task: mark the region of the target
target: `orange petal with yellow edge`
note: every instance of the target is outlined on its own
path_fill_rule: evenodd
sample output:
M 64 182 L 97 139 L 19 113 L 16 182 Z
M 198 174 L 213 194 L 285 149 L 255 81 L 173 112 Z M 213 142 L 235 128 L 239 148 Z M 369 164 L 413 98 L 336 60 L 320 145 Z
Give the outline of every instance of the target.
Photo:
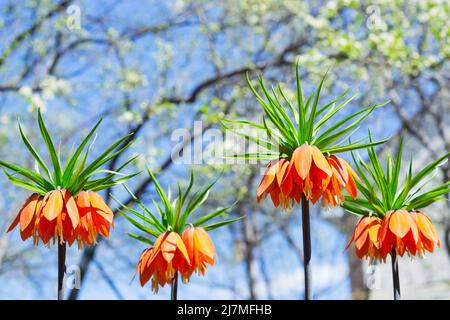
M 272 184 L 275 178 L 276 172 L 276 167 L 274 164 L 270 164 L 268 169 L 266 171 L 259 186 L 257 190 L 257 196 L 260 197 L 267 191 Z
M 378 248 L 379 248 L 379 243 L 378 238 L 379 240 L 379 234 L 381 227 L 381 223 L 377 221 L 377 218 L 374 218 L 370 225 L 368 230 L 369 234 L 370 241 Z
M 411 227 L 410 222 L 408 218 L 409 213 L 404 210 L 398 210 L 393 213 L 390 218 L 389 223 L 389 227 L 390 231 L 396 235 L 398 237 L 402 238 L 409 232 Z
M 62 196 L 63 194 L 66 209 L 71 221 L 72 225 L 74 229 L 76 228 L 79 222 L 79 215 L 78 208 L 75 201 L 70 193 L 66 190 L 62 190 Z
M 353 178 L 354 177 L 349 176 L 349 178 L 346 184 L 345 183 L 345 187 L 350 196 L 354 199 L 356 199 L 357 195 L 357 187 L 355 182 Z
M 63 209 L 63 201 L 62 194 L 59 190 L 55 190 L 50 192 L 50 194 L 46 203 L 43 204 L 43 209 L 42 211 L 45 218 L 49 221 L 53 221 L 56 217 L 60 215 Z
M 438 242 L 439 238 L 436 230 L 429 219 L 426 215 L 420 212 L 418 212 L 415 217 L 416 222 L 417 226 L 422 234 L 428 239 L 434 242 Z
M 35 194 L 33 194 L 33 195 L 29 197 L 19 213 L 20 223 L 20 230 L 23 231 L 27 228 L 32 221 L 35 216 L 36 212 L 37 205 L 39 201 L 39 195 Z
M 353 239 L 355 242 L 355 246 L 359 249 L 365 242 L 367 238 L 367 226 L 369 222 L 369 221 L 368 217 L 363 217 L 358 223 L 356 227 L 354 232 Z
M 341 175 L 341 176 L 345 183 L 346 182 L 347 182 L 349 177 L 349 173 L 347 169 L 348 164 L 346 161 L 339 157 L 335 156 L 331 156 L 338 164 L 339 162 L 339 172 Z
M 90 208 L 90 202 L 89 197 L 87 192 L 83 191 L 81 192 L 80 192 L 76 198 L 76 203 L 79 209 L 80 208 L 84 208 L 82 209 L 89 208 Z
M 292 157 L 291 161 L 294 161 L 295 167 L 300 177 L 304 180 L 307 176 L 309 173 L 311 167 L 312 159 L 311 147 L 307 144 L 303 144 L 302 146 L 295 149 L 292 155 Z
M 101 196 L 95 192 L 89 191 L 91 192 L 88 192 L 90 203 L 93 208 L 98 209 L 107 213 L 111 213 L 112 215 L 112 210 L 108 207 Z
M 286 174 L 286 169 L 287 169 L 289 165 L 289 161 L 288 161 L 284 159 L 280 159 L 277 163 L 276 165 L 277 167 L 277 171 L 276 176 L 278 185 L 281 187 L 282 183 L 283 180 Z
M 312 156 L 313 159 L 315 164 L 318 168 L 324 172 L 329 176 L 331 176 L 332 172 L 331 168 L 322 152 L 315 146 L 311 146 Z

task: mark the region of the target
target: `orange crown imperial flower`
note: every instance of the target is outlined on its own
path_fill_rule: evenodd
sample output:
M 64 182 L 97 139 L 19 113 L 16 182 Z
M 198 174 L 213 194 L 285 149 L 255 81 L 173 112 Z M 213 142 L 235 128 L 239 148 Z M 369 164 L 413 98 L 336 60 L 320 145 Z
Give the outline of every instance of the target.
M 165 284 L 170 283 L 176 272 L 187 270 L 190 266 L 191 262 L 185 245 L 182 239 L 178 233 L 169 231 L 160 235 L 153 246 L 143 252 L 138 263 L 137 269 L 139 272 L 141 286 L 144 286 L 151 278 L 153 291 L 157 294 L 159 287 L 164 287 Z
M 348 90 L 332 101 L 321 107 L 319 105 L 319 97 L 325 76 L 315 91 L 307 99 L 303 99 L 303 94 L 297 65 L 296 71 L 297 91 L 296 108 L 279 85 L 269 93 L 261 77 L 258 81 L 264 96 L 260 95 L 247 77 L 250 88 L 264 110 L 263 120 L 262 124 L 244 120 L 222 120 L 224 128 L 257 144 L 259 149 L 257 153 L 236 154 L 232 157 L 248 160 L 270 160 L 268 167 L 257 190 L 258 201 L 269 195 L 275 207 L 281 206 L 287 209 L 300 202 L 303 196 L 309 201 L 315 203 L 322 197 L 322 206 L 333 206 L 342 204 L 345 199 L 343 195 L 343 187 L 347 190 L 351 197 L 355 198 L 357 191 L 354 180 L 358 178 L 347 162 L 334 154 L 368 147 L 380 144 L 386 141 L 366 142 L 362 139 L 354 143 L 347 142 L 358 126 L 373 110 L 387 103 L 379 104 L 363 108 L 333 125 L 325 127 L 324 125 L 352 100 L 354 96 L 346 97 Z M 251 135 L 234 126 L 241 126 L 258 130 L 258 136 Z M 264 134 L 269 139 L 261 138 Z
M 439 248 L 440 246 L 440 241 L 436 230 L 427 216 L 422 212 L 409 212 L 405 210 L 389 211 L 384 219 L 383 227 L 380 233 L 381 251 L 382 249 L 383 256 L 387 256 L 393 249 L 398 255 L 403 256 L 406 251 L 411 256 L 419 255 L 423 256 L 425 251 L 433 252 L 435 242 Z
M 189 218 L 207 199 L 210 191 L 217 180 L 195 192 L 189 197 L 194 181 L 194 175 L 192 171 L 189 185 L 184 193 L 178 184 L 178 195 L 173 201 L 166 194 L 149 168 L 148 170 L 150 177 L 156 187 L 157 193 L 162 203 L 162 207 L 154 201 L 156 209 L 160 215 L 159 219 L 137 199 L 127 186 L 124 187 L 143 212 L 143 214 L 123 204 L 118 199 L 112 197 L 120 206 L 119 212 L 131 223 L 144 233 L 150 237 L 128 233 L 131 237 L 151 246 L 142 252 L 137 269 L 142 287 L 151 279 L 153 292 L 157 293 L 159 288 L 172 281 L 180 274 L 184 282 L 188 282 L 195 271 L 200 275 L 204 275 L 207 270 L 207 264 L 213 266 L 215 262 L 216 251 L 208 232 L 217 228 L 225 226 L 243 218 L 241 217 L 207 224 L 213 219 L 226 214 L 230 211 L 231 207 L 222 208 L 200 217 L 191 223 L 187 222 Z M 152 238 L 157 239 L 154 243 Z
M 83 245 L 92 245 L 96 243 L 97 235 L 99 234 L 105 237 L 109 237 L 110 231 L 110 227 L 114 227 L 114 216 L 112 211 L 98 194 L 92 191 L 81 191 L 77 197 L 76 201 L 80 217 L 79 223 L 75 231 L 78 236 L 77 240 Z
M 86 163 L 89 150 L 87 146 L 101 122 L 100 120 L 81 143 L 72 155 L 68 158 L 63 170 L 60 154 L 56 150 L 41 115 L 38 110 L 38 121 L 41 134 L 49 152 L 52 163 L 52 172 L 32 145 L 24 133 L 19 122 L 19 129 L 22 140 L 43 173 L 0 160 L 0 166 L 12 171 L 15 175 L 6 173 L 10 182 L 35 192 L 25 203 L 7 231 L 12 231 L 19 223 L 22 241 L 32 237 L 36 246 L 41 239 L 44 244 L 54 243 L 58 240 L 61 244 L 66 243 L 70 246 L 76 241 L 80 247 L 96 243 L 97 234 L 109 237 L 109 230 L 113 223 L 113 213 L 96 192 L 124 182 L 137 174 L 125 175 L 118 179 L 114 180 L 117 174 L 136 158 L 131 159 L 116 170 L 96 179 L 91 178 L 101 173 L 100 167 L 105 164 L 128 148 L 129 144 L 122 145 L 130 136 L 125 136 L 117 141 L 91 163 Z
M 56 190 L 48 192 L 44 197 L 37 217 L 35 226 L 36 230 L 34 240 L 35 244 L 38 244 L 39 237 L 45 245 L 51 240 L 53 240 L 53 244 L 57 239 L 64 239 L 70 245 L 73 243 L 76 237 L 75 230 L 78 225 L 79 219 L 78 209 L 72 195 L 65 189 L 63 190 Z
M 406 253 L 410 256 L 423 256 L 426 251 L 433 253 L 435 244 L 440 247 L 440 241 L 436 230 L 431 221 L 421 209 L 441 199 L 443 195 L 450 192 L 450 182 L 446 182 L 441 185 L 426 192 L 419 192 L 430 180 L 425 180 L 436 168 L 444 163 L 450 155 L 450 152 L 427 165 L 414 176 L 412 172 L 412 162 L 409 163 L 408 172 L 402 187 L 399 182 L 402 158 L 403 140 L 401 140 L 398 153 L 395 159 L 388 155 L 386 170 L 382 168 L 374 147 L 368 150 L 370 163 L 366 164 L 359 156 L 354 158 L 357 171 L 362 180 L 355 182 L 363 198 L 354 199 L 347 197 L 342 207 L 349 212 L 362 216 L 356 227 L 349 244 L 354 241 L 357 256 L 361 259 L 365 257 L 375 260 L 386 261 L 387 255 L 397 255 L 402 256 Z
M 371 216 L 367 216 L 360 219 L 356 226 L 353 234 L 346 248 L 347 249 L 353 241 L 355 245 L 356 254 L 359 259 L 365 258 L 369 258 L 372 263 L 375 260 L 381 260 L 385 258 L 385 255 L 382 254 L 380 242 L 380 230 L 382 227 L 382 220 L 377 217 Z
M 257 192 L 258 202 L 269 194 L 276 208 L 281 204 L 283 208 L 289 208 L 293 206 L 294 202 L 300 203 L 302 195 L 304 193 L 307 199 L 315 203 L 322 197 L 322 206 L 333 206 L 342 204 L 344 200 L 343 191 L 343 186 L 354 199 L 356 196 L 356 191 L 355 178 L 359 180 L 356 174 L 346 161 L 334 155 L 332 155 L 327 158 L 323 155 L 317 147 L 305 144 L 295 150 L 290 161 L 285 159 L 281 159 L 272 164 L 270 164 L 258 188 Z

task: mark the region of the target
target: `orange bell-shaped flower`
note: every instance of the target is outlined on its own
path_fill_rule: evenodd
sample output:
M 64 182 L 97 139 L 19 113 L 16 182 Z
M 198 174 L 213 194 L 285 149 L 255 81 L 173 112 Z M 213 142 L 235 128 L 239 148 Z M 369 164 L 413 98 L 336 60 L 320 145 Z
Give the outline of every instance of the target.
M 353 233 L 352 237 L 348 243 L 346 249 L 354 242 L 356 254 L 359 259 L 368 258 L 372 262 L 375 260 L 384 260 L 385 256 L 382 252 L 380 243 L 379 236 L 382 225 L 382 221 L 380 218 L 372 216 L 367 216 L 361 218 L 357 224 Z
M 318 148 L 304 143 L 303 145 L 295 149 L 290 160 L 284 159 L 279 159 L 269 165 L 261 182 L 257 190 L 258 202 L 269 194 L 276 208 L 281 204 L 283 208 L 287 209 L 293 206 L 295 202 L 299 203 L 303 193 L 307 199 L 315 203 L 322 197 L 322 206 L 335 206 L 343 203 L 344 197 L 342 191 L 344 186 L 350 195 L 355 199 L 357 192 L 354 178 L 359 179 L 354 171 L 347 162 L 340 158 L 333 155 L 326 158 Z
M 434 250 L 434 244 L 436 243 L 439 248 L 440 246 L 440 242 L 438 234 L 435 228 L 430 220 L 424 212 L 416 211 L 410 213 L 416 223 L 419 234 L 417 245 L 418 254 L 423 255 L 425 250 L 432 253 Z
M 109 237 L 110 231 L 110 226 L 114 227 L 114 221 L 113 223 L 114 216 L 112 211 L 106 204 L 99 194 L 92 191 L 81 191 L 77 197 L 76 201 L 80 216 L 80 221 L 75 231 L 79 245 L 80 246 L 91 245 L 96 243 L 97 234 L 100 234 L 105 237 Z
M 398 255 L 403 256 L 406 251 L 411 256 L 415 256 L 416 254 L 423 255 L 425 251 L 434 252 L 434 242 L 440 247 L 440 242 L 435 228 L 427 216 L 422 212 L 408 212 L 407 210 L 401 209 L 402 210 L 389 211 L 384 219 L 383 226 L 380 235 L 380 239 L 382 250 L 384 255 L 390 254 L 394 250 Z
M 61 243 L 67 242 L 70 246 L 76 238 L 76 236 L 74 231 L 77 226 L 79 221 L 79 213 L 75 201 L 72 196 L 67 190 L 63 189 L 64 190 L 54 190 L 47 193 L 44 197 L 36 219 L 35 234 L 35 243 L 37 243 L 40 238 L 46 245 L 52 238 L 54 242 L 58 238 Z
M 165 284 L 170 282 L 178 271 L 183 271 L 190 266 L 190 261 L 185 244 L 178 233 L 167 231 L 159 236 L 153 247 L 146 250 L 142 253 L 136 270 L 139 271 L 141 286 L 144 286 L 152 277 L 152 288 L 155 293 L 158 292 L 159 287 L 164 287 Z
M 189 257 L 191 264 L 186 270 L 182 270 L 181 274 L 184 281 L 188 281 L 194 271 L 202 275 L 206 274 L 207 268 L 207 264 L 213 266 L 215 262 L 216 251 L 213 243 L 207 232 L 203 228 L 199 227 L 189 227 L 182 233 L 182 239 L 186 247 Z
M 354 199 L 356 198 L 357 194 L 357 189 L 355 179 L 359 180 L 359 178 L 355 172 L 347 162 L 341 158 L 331 155 L 327 159 L 332 171 L 332 175 L 330 180 L 323 194 L 322 201 L 322 206 L 329 206 L 333 207 L 337 205 L 342 205 L 344 202 L 343 187 L 345 187 L 349 195 Z

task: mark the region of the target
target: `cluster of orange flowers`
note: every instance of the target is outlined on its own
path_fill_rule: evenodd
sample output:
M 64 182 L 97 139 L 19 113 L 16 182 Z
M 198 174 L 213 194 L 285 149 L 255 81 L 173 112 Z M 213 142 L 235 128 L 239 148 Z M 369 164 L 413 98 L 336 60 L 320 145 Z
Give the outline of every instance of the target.
M 95 244 L 98 233 L 109 238 L 110 227 L 114 226 L 113 219 L 113 213 L 103 200 L 97 193 L 90 191 L 81 191 L 75 199 L 66 189 L 50 191 L 44 196 L 34 194 L 29 197 L 19 212 L 19 213 L 7 231 L 8 232 L 12 231 L 17 225 L 20 225 L 20 234 L 23 241 L 33 236 L 34 243 L 37 245 L 40 238 L 44 244 L 49 244 L 52 239 L 53 244 L 59 238 L 60 243 L 68 243 L 70 247 L 76 240 L 79 247 Z
M 356 184 L 354 179 L 359 179 L 355 172 L 346 161 L 334 155 L 325 157 L 321 151 L 315 146 L 304 144 L 295 149 L 290 160 L 284 159 L 279 159 L 269 165 L 259 186 L 257 191 L 258 203 L 263 197 L 270 196 L 275 207 L 281 206 L 286 209 L 292 207 L 295 202 L 300 203 L 303 193 L 314 205 L 322 196 L 322 206 L 333 206 L 340 205 L 344 202 L 343 189 L 344 186 L 351 197 L 356 198 L 357 192 Z
M 365 257 L 370 259 L 371 261 L 376 260 L 385 261 L 387 256 L 393 251 L 402 257 L 406 251 L 411 256 L 417 255 L 422 256 L 426 251 L 433 252 L 435 242 L 440 248 L 440 241 L 436 230 L 431 221 L 424 212 L 415 211 L 409 212 L 403 209 L 401 210 L 389 211 L 383 219 L 372 216 L 363 217 L 358 223 L 351 238 L 347 247 L 353 242 L 355 243 L 356 255 L 361 259 Z
M 202 275 L 206 274 L 207 268 L 206 264 L 214 265 L 216 253 L 215 248 L 208 234 L 203 228 L 197 227 L 190 227 L 185 230 L 181 236 L 176 232 L 168 231 L 160 235 L 152 247 L 145 250 L 141 255 L 137 268 L 137 272 L 139 272 L 141 286 L 144 286 L 152 277 L 152 288 L 155 293 L 158 292 L 159 287 L 169 284 L 178 271 L 184 282 L 188 282 L 194 271 Z

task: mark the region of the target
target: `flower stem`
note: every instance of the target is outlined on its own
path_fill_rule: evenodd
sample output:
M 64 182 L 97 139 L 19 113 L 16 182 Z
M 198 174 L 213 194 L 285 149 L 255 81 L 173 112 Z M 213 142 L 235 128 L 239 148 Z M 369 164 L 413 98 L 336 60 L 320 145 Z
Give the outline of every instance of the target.
M 395 251 L 395 249 L 393 249 L 391 255 L 392 266 L 393 284 L 394 300 L 399 300 L 401 299 L 400 288 L 399 271 L 398 266 L 398 257 Z
M 305 195 L 302 195 L 302 225 L 303 245 L 304 267 L 304 279 L 305 283 L 304 300 L 312 300 L 311 281 L 310 265 L 311 255 L 311 244 L 310 225 L 309 202 Z
M 178 282 L 178 272 L 176 272 L 172 280 L 171 285 L 171 300 L 177 301 L 175 300 L 177 300 Z
M 64 277 L 66 269 L 65 260 L 66 262 L 66 245 L 65 243 L 61 243 L 59 237 L 58 240 L 58 295 L 57 293 L 58 300 L 64 300 L 64 290 L 63 285 Z

